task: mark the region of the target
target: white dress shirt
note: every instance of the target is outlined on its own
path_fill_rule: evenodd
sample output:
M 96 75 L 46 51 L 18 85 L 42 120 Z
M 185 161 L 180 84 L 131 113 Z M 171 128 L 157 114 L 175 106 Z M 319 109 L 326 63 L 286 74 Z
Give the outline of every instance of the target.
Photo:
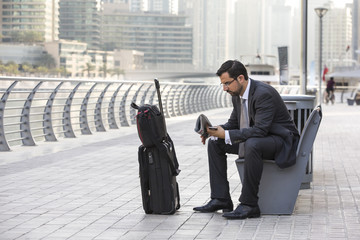
M 250 77 L 248 80 L 248 84 L 244 93 L 243 96 L 240 96 L 241 99 L 245 99 L 246 108 L 248 111 L 248 103 L 249 91 L 251 83 Z M 232 145 L 228 130 L 225 130 L 225 143 L 228 144 Z M 248 121 L 249 123 L 249 118 Z

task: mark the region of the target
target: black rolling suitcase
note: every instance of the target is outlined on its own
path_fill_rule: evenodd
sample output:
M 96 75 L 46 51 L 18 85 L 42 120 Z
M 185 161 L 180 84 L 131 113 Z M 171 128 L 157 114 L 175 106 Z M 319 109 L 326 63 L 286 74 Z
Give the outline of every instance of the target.
M 165 119 L 163 112 L 161 99 L 159 82 L 154 79 L 159 100 L 160 111 L 155 105 L 144 105 L 139 107 L 133 102 L 131 106 L 139 111 L 136 117 L 139 137 L 142 143 L 138 150 L 139 171 L 142 197 L 143 207 L 146 214 L 174 214 L 176 210 L 180 208 L 180 202 L 179 189 L 176 177 L 180 172 L 173 142 L 167 133 Z

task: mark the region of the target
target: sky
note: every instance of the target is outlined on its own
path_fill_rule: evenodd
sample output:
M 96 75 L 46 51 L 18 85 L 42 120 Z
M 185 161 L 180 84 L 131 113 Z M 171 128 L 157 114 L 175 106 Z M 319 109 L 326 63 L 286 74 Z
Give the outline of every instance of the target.
M 350 0 L 333 0 L 334 6 L 335 7 L 340 7 L 340 8 L 345 6 L 346 3 L 351 3 L 354 1 Z M 301 0 L 287 0 L 287 4 L 289 5 L 298 6 L 301 2 Z M 318 1 L 319 3 L 319 7 L 321 7 L 323 1 Z M 315 2 L 318 0 L 308 0 L 308 4 L 309 2 L 310 1 Z

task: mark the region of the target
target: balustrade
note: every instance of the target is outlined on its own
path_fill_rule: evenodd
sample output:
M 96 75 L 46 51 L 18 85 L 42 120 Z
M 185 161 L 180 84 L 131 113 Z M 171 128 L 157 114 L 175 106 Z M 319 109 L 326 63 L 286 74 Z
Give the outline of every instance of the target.
M 9 77 L 0 77 L 0 96 L 2 95 L 0 105 L 0 151 L 9 151 L 11 146 L 17 145 L 34 146 L 39 141 L 57 141 L 59 137 L 74 138 L 79 134 L 86 135 L 103 131 L 115 131 L 123 127 L 127 127 L 135 124 L 135 117 L 136 111 L 130 107 L 131 102 L 135 102 L 139 105 L 146 104 L 157 104 L 156 90 L 153 81 L 145 81 L 137 82 L 133 81 L 89 80 L 43 78 Z M 202 112 L 210 109 L 231 107 L 231 97 L 220 86 L 207 84 L 170 82 L 160 81 L 164 112 L 167 118 Z M 296 95 L 299 91 L 299 86 L 287 85 L 273 86 L 283 95 L 289 94 Z M 342 102 L 356 87 L 337 87 L 335 93 L 339 95 L 338 99 Z
M 59 137 L 74 138 L 79 134 L 86 135 L 104 131 L 115 131 L 123 127 L 131 126 L 136 123 L 135 119 L 136 111 L 130 107 L 131 102 L 135 102 L 139 105 L 146 104 L 157 104 L 156 90 L 153 81 L 143 81 L 139 82 L 131 81 L 85 80 L 41 78 L 11 77 L 0 77 L 0 97 L 2 93 L 0 105 L 0 151 L 9 151 L 11 146 L 18 145 L 33 146 L 40 141 L 58 141 Z M 231 107 L 230 95 L 223 93 L 222 88 L 214 85 L 166 82 L 160 81 L 165 116 L 169 118 L 216 108 Z

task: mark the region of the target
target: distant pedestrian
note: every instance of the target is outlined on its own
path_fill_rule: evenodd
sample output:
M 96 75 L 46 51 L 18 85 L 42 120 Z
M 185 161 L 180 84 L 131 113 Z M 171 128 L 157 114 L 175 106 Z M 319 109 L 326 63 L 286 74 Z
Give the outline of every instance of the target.
M 334 99 L 335 101 L 334 94 L 334 90 L 335 82 L 333 77 L 330 77 L 330 78 L 327 83 L 326 91 L 327 95 L 326 94 L 325 99 L 325 100 L 327 104 L 330 100 L 331 101 L 333 105 L 334 103 Z

